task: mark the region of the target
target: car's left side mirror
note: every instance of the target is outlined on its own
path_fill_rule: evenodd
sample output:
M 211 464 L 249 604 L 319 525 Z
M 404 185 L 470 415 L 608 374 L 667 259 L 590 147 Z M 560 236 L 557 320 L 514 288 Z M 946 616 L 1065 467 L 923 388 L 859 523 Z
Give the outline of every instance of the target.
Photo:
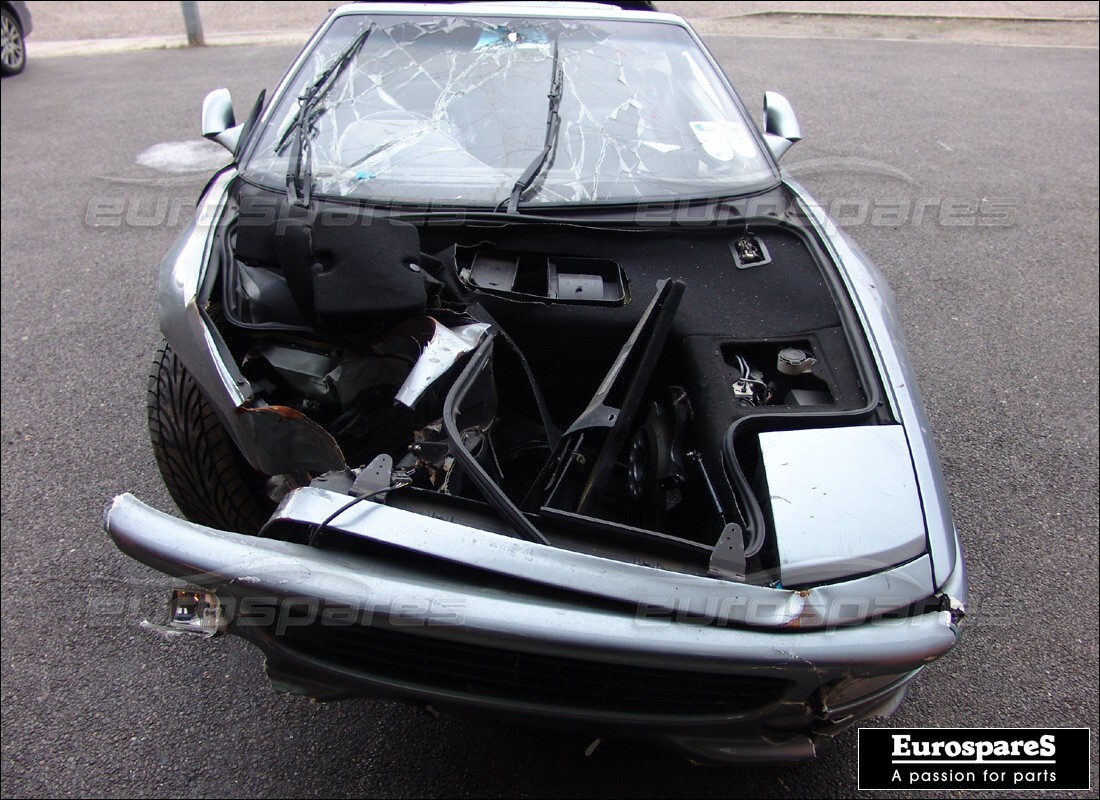
M 794 111 L 790 103 L 783 95 L 768 90 L 764 95 L 764 139 L 776 161 L 796 142 L 802 139 L 800 127 Z
M 233 108 L 231 95 L 228 89 L 222 88 L 210 92 L 204 99 L 202 110 L 202 133 L 204 137 L 216 142 L 235 154 L 238 142 L 240 138 L 243 126 L 236 124 Z

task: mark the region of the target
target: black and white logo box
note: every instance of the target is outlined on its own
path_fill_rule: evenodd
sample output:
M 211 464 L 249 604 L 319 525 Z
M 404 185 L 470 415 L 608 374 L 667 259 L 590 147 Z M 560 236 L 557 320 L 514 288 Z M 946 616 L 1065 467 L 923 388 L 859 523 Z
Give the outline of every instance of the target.
M 1090 762 L 1091 730 L 1086 728 L 1014 728 L 902 729 L 860 728 L 858 732 L 858 789 L 863 790 L 903 790 L 926 789 L 1026 791 L 1060 790 L 1090 790 Z

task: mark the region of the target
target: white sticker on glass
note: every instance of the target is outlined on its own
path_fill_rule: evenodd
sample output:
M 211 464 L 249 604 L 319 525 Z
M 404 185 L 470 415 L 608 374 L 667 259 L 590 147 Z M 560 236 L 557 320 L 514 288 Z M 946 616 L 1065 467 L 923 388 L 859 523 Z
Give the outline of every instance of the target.
M 745 158 L 754 158 L 758 153 L 751 137 L 741 122 L 730 120 L 719 120 L 717 121 L 690 121 L 690 127 L 706 153 L 713 158 L 720 161 L 731 161 L 735 155 Z

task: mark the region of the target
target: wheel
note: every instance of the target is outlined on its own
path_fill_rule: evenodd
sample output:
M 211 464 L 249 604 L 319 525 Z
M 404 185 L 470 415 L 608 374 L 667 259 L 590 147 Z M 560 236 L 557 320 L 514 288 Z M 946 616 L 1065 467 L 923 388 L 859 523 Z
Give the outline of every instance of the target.
M 182 513 L 191 521 L 217 528 L 252 534 L 257 533 L 276 506 L 265 494 L 266 477 L 252 468 L 243 457 L 195 381 L 168 344 L 164 342 L 156 354 L 149 379 L 147 405 L 149 432 L 157 465 L 170 494 Z
M 8 9 L 0 9 L 0 73 L 4 76 L 14 75 L 23 71 L 26 61 L 25 45 L 22 28 L 18 19 Z

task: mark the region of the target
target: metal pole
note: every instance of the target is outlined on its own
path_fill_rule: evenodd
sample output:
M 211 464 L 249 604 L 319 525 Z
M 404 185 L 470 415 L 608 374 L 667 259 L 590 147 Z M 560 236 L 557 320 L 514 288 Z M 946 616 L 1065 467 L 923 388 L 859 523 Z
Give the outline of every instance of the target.
M 195 0 L 181 0 L 180 5 L 181 5 L 188 42 L 189 46 L 205 46 L 205 41 L 197 1 Z

